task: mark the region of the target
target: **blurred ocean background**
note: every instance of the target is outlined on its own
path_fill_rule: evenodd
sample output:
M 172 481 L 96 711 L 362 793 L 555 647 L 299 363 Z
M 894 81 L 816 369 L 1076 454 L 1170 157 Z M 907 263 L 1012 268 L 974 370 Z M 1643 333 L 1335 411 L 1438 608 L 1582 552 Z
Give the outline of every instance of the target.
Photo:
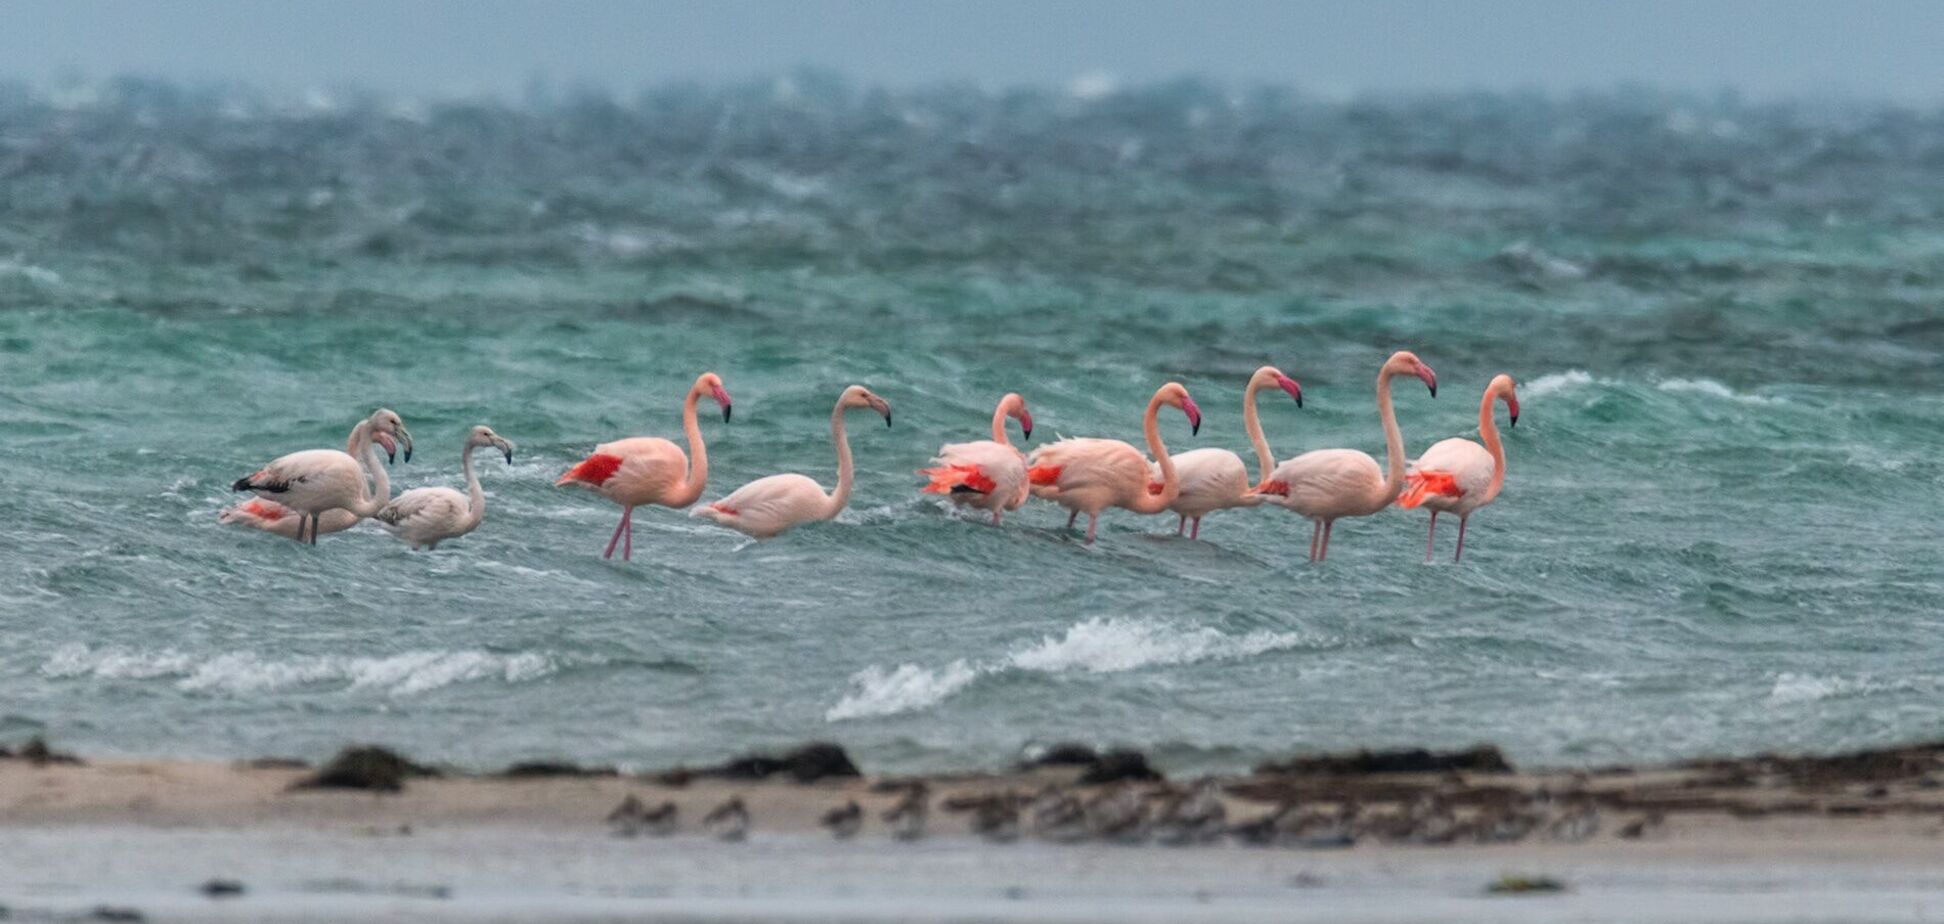
M 772 80 L 672 85 L 624 96 L 536 88 L 517 102 L 463 102 L 131 80 L 0 87 L 0 742 L 37 734 L 89 754 L 321 757 L 349 740 L 392 743 L 416 757 L 482 767 L 541 755 L 649 767 L 828 737 L 875 771 L 998 767 L 1036 741 L 1143 746 L 1169 769 L 1233 769 L 1294 750 L 1492 741 L 1529 764 L 1585 764 L 1765 749 L 1829 750 L 1944 735 L 1944 472 L 1944 108 L 1638 92 L 1319 95 L 1198 81 L 1005 91 L 946 85 L 892 92 L 805 70 Z M 1063 511 L 1036 502 L 993 530 L 916 491 L 937 445 L 980 436 L 1001 393 L 1025 394 L 1044 442 L 1062 434 L 1138 439 L 1141 405 L 1163 380 L 1184 381 L 1208 414 L 1199 436 L 1164 414 L 1170 448 L 1245 447 L 1237 404 L 1251 369 L 1272 362 L 1303 382 L 1307 408 L 1265 394 L 1264 424 L 1279 456 L 1341 445 L 1382 453 L 1370 383 L 1386 354 L 1407 347 L 1438 369 L 1440 397 L 1403 382 L 1396 401 L 1410 452 L 1474 429 L 1479 391 L 1499 371 L 1521 381 L 1506 493 L 1472 523 L 1465 564 L 1421 564 L 1425 516 L 1398 510 L 1339 526 L 1328 566 L 1306 565 L 1307 523 L 1273 508 L 1211 515 L 1199 543 L 1173 538 L 1174 518 L 1109 513 L 1091 550 L 1062 534 Z M 641 512 L 632 564 L 599 558 L 620 509 L 551 481 L 599 441 L 679 432 L 679 398 L 701 370 L 720 372 L 737 404 L 733 424 L 708 417 L 713 497 L 779 470 L 834 478 L 827 412 L 843 386 L 861 381 L 894 402 L 896 427 L 853 425 L 859 488 L 845 515 L 761 545 L 665 509 Z M 401 412 L 419 444 L 398 485 L 455 484 L 464 429 L 486 422 L 521 446 L 513 465 L 481 464 L 490 506 L 482 529 L 426 555 L 366 525 L 309 547 L 216 523 L 232 480 L 282 452 L 333 445 L 378 405 Z

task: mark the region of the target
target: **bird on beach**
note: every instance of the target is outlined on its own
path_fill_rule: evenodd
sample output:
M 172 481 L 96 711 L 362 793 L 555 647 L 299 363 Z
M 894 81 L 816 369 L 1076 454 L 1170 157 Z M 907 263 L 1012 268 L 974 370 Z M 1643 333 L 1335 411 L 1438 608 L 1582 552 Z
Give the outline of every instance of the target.
M 1181 486 L 1178 496 L 1167 508 L 1179 515 L 1177 535 L 1187 534 L 1192 540 L 1198 538 L 1200 522 L 1205 515 L 1216 510 L 1261 504 L 1264 497 L 1251 492 L 1253 485 L 1264 479 L 1275 465 L 1275 459 L 1261 427 L 1257 405 L 1257 393 L 1265 388 L 1278 387 L 1294 399 L 1298 408 L 1303 406 L 1302 392 L 1297 382 L 1273 366 L 1262 366 L 1251 375 L 1243 395 L 1243 418 L 1245 430 L 1257 457 L 1258 465 L 1256 483 L 1250 480 L 1247 468 L 1240 456 L 1225 448 L 1198 448 L 1173 456 Z
M 485 514 L 485 498 L 473 461 L 473 451 L 481 446 L 500 450 L 509 466 L 513 462 L 514 445 L 497 434 L 489 426 L 479 425 L 471 429 L 462 451 L 462 469 L 467 485 L 467 494 L 462 494 L 449 487 L 421 487 L 406 491 L 384 505 L 373 517 L 378 524 L 416 549 L 433 550 L 440 542 L 467 534 L 479 526 Z
M 861 385 L 851 385 L 840 396 L 831 414 L 831 431 L 837 454 L 838 474 L 835 490 L 827 496 L 817 481 L 800 474 L 778 474 L 754 480 L 721 499 L 695 508 L 690 514 L 736 530 L 760 540 L 771 538 L 803 523 L 833 519 L 846 507 L 853 487 L 854 467 L 845 422 L 846 410 L 866 407 L 882 415 L 888 428 L 892 421 L 891 404 Z
M 296 540 L 304 520 L 296 511 L 275 501 L 254 497 L 249 500 L 228 507 L 219 513 L 219 522 L 263 531 Z M 373 497 L 390 499 L 390 485 L 387 468 L 378 461 L 377 447 L 385 449 L 387 463 L 396 459 L 397 444 L 387 432 L 372 433 L 372 441 L 361 461 L 371 476 Z M 317 528 L 319 535 L 347 530 L 361 519 L 347 510 L 335 509 L 324 512 L 320 517 Z M 355 427 L 347 439 L 346 454 L 358 452 L 358 432 Z
M 745 839 L 750 821 L 747 809 L 741 797 L 736 795 L 709 812 L 703 819 L 704 826 L 718 839 L 730 842 L 738 842 Z
M 863 810 L 855 799 L 847 801 L 845 805 L 831 809 L 824 813 L 820 820 L 820 825 L 831 831 L 836 839 L 847 840 L 855 836 L 861 828 L 863 817 Z
M 1310 561 L 1325 561 L 1334 522 L 1341 518 L 1373 515 L 1394 503 L 1405 484 L 1405 450 L 1391 398 L 1391 380 L 1398 375 L 1412 375 L 1425 383 L 1435 399 L 1438 381 L 1433 370 L 1410 351 L 1398 351 L 1381 366 L 1376 387 L 1378 408 L 1386 443 L 1386 464 L 1383 468 L 1366 452 L 1348 449 L 1327 449 L 1308 452 L 1279 464 L 1254 491 L 1267 499 L 1313 521 Z
M 1458 514 L 1461 523 L 1453 562 L 1461 560 L 1468 517 L 1479 508 L 1494 502 L 1503 488 L 1506 472 L 1506 458 L 1494 415 L 1494 404 L 1500 400 L 1506 404 L 1510 426 L 1515 428 L 1519 418 L 1519 406 L 1514 379 L 1502 373 L 1493 378 L 1484 392 L 1479 411 L 1479 431 L 1485 445 L 1463 438 L 1450 438 L 1435 444 L 1416 460 L 1407 476 L 1407 485 L 1398 500 L 1399 506 L 1410 509 L 1421 506 L 1432 511 L 1427 535 L 1426 562 L 1433 560 L 1436 518 L 1440 512 Z
M 1128 443 L 1113 439 L 1069 438 L 1036 449 L 1028 461 L 1028 477 L 1033 495 L 1057 503 L 1071 511 L 1067 525 L 1070 530 L 1081 512 L 1089 515 L 1086 544 L 1095 542 L 1099 513 L 1109 507 L 1122 507 L 1141 514 L 1155 514 L 1169 508 L 1180 492 L 1179 474 L 1159 434 L 1158 413 L 1162 405 L 1181 409 L 1191 423 L 1191 433 L 1198 432 L 1202 414 L 1185 387 L 1171 381 L 1155 391 L 1143 415 L 1144 436 L 1160 473 L 1157 482 L 1147 456 Z
M 413 441 L 397 413 L 381 408 L 353 431 L 351 452 L 323 449 L 296 452 L 278 458 L 232 485 L 234 492 L 252 491 L 260 498 L 272 500 L 296 512 L 300 517 L 297 539 L 315 546 L 321 513 L 345 509 L 357 519 L 369 517 L 382 508 L 386 500 L 372 495 L 365 468 L 357 457 L 366 456 L 376 434 L 389 435 L 401 444 L 408 462 Z
M 904 841 L 916 840 L 923 837 L 928 815 L 930 791 L 927 785 L 921 782 L 911 784 L 902 799 L 882 815 L 882 820 L 892 826 L 893 838 Z
M 555 486 L 579 485 L 621 505 L 625 509 L 603 557 L 611 560 L 617 542 L 623 542 L 623 561 L 631 560 L 633 510 L 638 506 L 657 504 L 674 509 L 686 508 L 700 498 L 707 484 L 708 458 L 697 418 L 698 401 L 706 395 L 720 406 L 725 425 L 731 418 L 732 404 L 720 378 L 711 371 L 698 376 L 684 398 L 682 420 L 689 448 L 688 456 L 671 441 L 658 437 L 634 437 L 598 445 L 595 451 L 562 475 Z
M 948 495 L 955 504 L 990 510 L 992 525 L 1000 525 L 1002 512 L 1018 509 L 1029 496 L 1024 455 L 1008 440 L 1006 421 L 1009 416 L 1019 420 L 1024 439 L 1030 440 L 1033 429 L 1032 418 L 1023 398 L 1016 393 L 1007 393 L 998 403 L 991 421 L 992 439 L 945 445 L 940 449 L 932 467 L 918 472 L 931 479 L 921 492 Z

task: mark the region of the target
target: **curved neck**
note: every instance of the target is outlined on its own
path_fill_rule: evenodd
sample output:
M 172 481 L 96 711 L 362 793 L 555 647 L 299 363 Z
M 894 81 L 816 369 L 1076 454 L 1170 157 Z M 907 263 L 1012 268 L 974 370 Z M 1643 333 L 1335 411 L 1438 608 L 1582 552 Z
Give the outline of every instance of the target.
M 1006 424 L 1008 408 L 1008 402 L 1003 399 L 996 408 L 991 421 L 992 439 L 1001 445 L 1010 447 Z
M 1247 435 L 1257 456 L 1258 466 L 1257 484 L 1267 480 L 1270 471 L 1275 468 L 1275 459 L 1261 427 L 1258 411 L 1258 393 L 1263 386 L 1259 381 L 1251 380 L 1245 390 L 1243 401 L 1243 418 Z
M 1502 489 L 1506 473 L 1506 461 L 1499 431 L 1496 425 L 1494 414 L 1495 393 L 1488 390 L 1481 402 L 1479 413 L 1479 429 L 1485 446 L 1492 458 L 1494 465 L 1493 475 L 1484 495 L 1485 501 L 1491 501 Z
M 854 474 L 852 454 L 848 442 L 845 420 L 846 406 L 840 401 L 833 411 L 831 421 L 832 434 L 836 449 L 838 465 L 838 476 L 835 489 L 828 499 L 827 509 L 822 519 L 832 519 L 847 505 L 852 489 Z
M 1143 429 L 1149 452 L 1155 459 L 1160 470 L 1163 489 L 1159 495 L 1144 491 L 1129 508 L 1137 512 L 1150 514 L 1162 512 L 1179 497 L 1179 481 L 1175 467 L 1159 432 L 1158 417 L 1162 402 L 1158 393 L 1149 403 L 1143 417 Z
M 351 455 L 364 466 L 373 484 L 373 496 L 388 500 L 390 495 L 390 486 L 387 468 L 377 450 L 375 441 L 366 441 L 362 455 L 359 454 L 359 438 L 360 428 L 368 425 L 360 423 L 359 427 L 355 427 L 347 441 L 346 452 Z
M 377 513 L 389 499 L 388 497 L 375 497 L 370 493 L 371 489 L 364 479 L 360 477 L 358 484 L 360 497 L 353 504 L 345 508 L 360 518 L 368 518 Z M 355 459 L 368 458 L 375 470 L 375 451 L 370 433 L 369 421 L 359 424 L 353 431 L 351 442 L 355 450 L 349 454 Z
M 674 508 L 686 507 L 699 499 L 706 486 L 708 467 L 706 447 L 700 431 L 697 414 L 698 402 L 701 396 L 700 389 L 692 387 L 685 400 L 683 411 L 683 426 L 689 449 L 690 465 L 682 486 L 667 503 Z
M 468 530 L 476 527 L 482 522 L 485 509 L 485 496 L 474 466 L 473 455 L 477 446 L 469 443 L 462 452 L 462 468 L 467 484 L 469 505 L 466 526 Z
M 1396 498 L 1403 488 L 1405 477 L 1404 446 L 1400 430 L 1396 420 L 1391 393 L 1392 373 L 1386 370 L 1380 372 L 1377 382 L 1377 403 L 1385 435 L 1386 451 L 1386 476 L 1382 486 L 1382 503 L 1387 504 Z

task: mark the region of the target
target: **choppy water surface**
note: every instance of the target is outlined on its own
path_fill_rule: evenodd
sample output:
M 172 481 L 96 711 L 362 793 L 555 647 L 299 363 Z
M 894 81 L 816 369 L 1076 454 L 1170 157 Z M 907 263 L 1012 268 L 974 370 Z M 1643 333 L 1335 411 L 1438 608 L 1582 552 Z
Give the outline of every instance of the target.
M 1183 84 L 1084 98 L 1037 92 L 871 92 L 814 75 L 758 86 L 487 104 L 416 104 L 352 97 L 287 104 L 246 93 L 124 82 L 57 93 L 0 87 L 0 736 L 36 733 L 93 753 L 317 756 L 352 738 L 395 742 L 424 757 L 483 765 L 544 754 L 651 766 L 816 736 L 840 739 L 878 770 L 998 765 L 1029 741 L 1072 738 L 1149 746 L 1174 767 L 1236 767 L 1292 749 L 1495 740 L 1524 762 L 1573 763 L 1763 748 L 1830 749 L 1940 733 L 1944 371 L 1944 118 L 1938 112 L 1613 95 L 1559 100 L 1499 95 L 1347 102 Z M 1441 373 L 1440 398 L 1400 386 L 1399 415 L 1412 451 L 1473 428 L 1479 389 L 1500 370 L 1523 382 L 1506 495 L 1474 521 L 1465 565 L 1420 565 L 1424 517 L 1399 511 L 1339 526 L 1329 566 L 1306 566 L 1306 525 L 1276 509 L 1212 515 L 1197 543 L 1172 538 L 1173 520 L 1110 513 L 1092 550 L 1061 536 L 1062 511 L 1035 503 L 995 531 L 917 495 L 914 472 L 940 442 L 978 436 L 1000 393 L 1025 393 L 1040 433 L 1138 438 L 1139 408 L 1160 381 L 1183 380 L 1209 414 L 1199 438 L 1164 417 L 1170 446 L 1242 449 L 1238 389 L 1255 365 L 1272 361 L 1304 382 L 1308 408 L 1266 395 L 1263 418 L 1279 456 L 1331 445 L 1382 451 L 1370 390 L 1376 365 L 1395 348 L 1414 348 Z M 709 420 L 713 498 L 754 476 L 791 470 L 832 478 L 826 414 L 843 385 L 863 381 L 896 404 L 896 427 L 854 426 L 859 490 L 842 518 L 761 545 L 668 511 L 642 512 L 632 565 L 599 559 L 618 509 L 550 482 L 596 442 L 629 434 L 677 435 L 681 391 L 704 368 L 721 372 L 737 402 L 733 424 Z M 282 451 L 330 445 L 381 403 L 405 415 L 421 453 L 392 474 L 404 486 L 458 483 L 457 442 L 480 421 L 520 443 L 514 465 L 483 464 L 491 510 L 480 532 L 424 555 L 367 526 L 310 548 L 215 522 L 232 479 Z

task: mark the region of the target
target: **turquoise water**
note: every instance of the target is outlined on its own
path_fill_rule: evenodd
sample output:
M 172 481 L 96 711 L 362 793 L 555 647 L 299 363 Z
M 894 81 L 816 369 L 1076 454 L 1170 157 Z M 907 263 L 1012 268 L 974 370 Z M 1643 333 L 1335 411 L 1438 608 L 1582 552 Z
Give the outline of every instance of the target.
M 349 739 L 392 742 L 421 757 L 484 766 L 543 754 L 648 767 L 816 737 L 840 740 L 874 770 L 998 766 L 1029 742 L 1065 739 L 1146 746 L 1171 768 L 1233 768 L 1296 749 L 1496 741 L 1525 763 L 1581 763 L 1769 748 L 1822 750 L 1940 735 L 1944 378 L 1944 117 L 1932 111 L 1614 94 L 1565 99 L 1483 96 L 1337 102 L 1184 83 L 1084 99 L 1032 91 L 871 91 L 810 74 L 767 84 L 501 104 L 420 104 L 357 96 L 290 103 L 239 91 L 119 81 L 77 95 L 0 86 L 0 599 L 0 737 L 37 733 L 88 753 L 322 756 Z M 1164 415 L 1169 446 L 1246 448 L 1237 403 L 1248 372 L 1270 361 L 1302 381 L 1307 407 L 1265 396 L 1264 423 L 1279 456 L 1335 445 L 1382 452 L 1370 383 L 1385 355 L 1412 348 L 1440 373 L 1440 397 L 1400 386 L 1398 412 L 1411 451 L 1474 426 L 1479 390 L 1498 371 L 1522 382 L 1505 495 L 1474 519 L 1463 566 L 1421 564 L 1424 517 L 1400 511 L 1339 525 L 1328 566 L 1306 565 L 1307 524 L 1277 509 L 1213 514 L 1197 543 L 1173 538 L 1173 519 L 1109 513 L 1091 550 L 1062 534 L 1063 511 L 1036 502 L 992 530 L 917 493 L 917 470 L 940 443 L 978 437 L 1002 392 L 1026 395 L 1042 442 L 1061 434 L 1138 439 L 1140 407 L 1161 381 L 1184 381 L 1208 415 L 1199 437 Z M 641 513 L 632 564 L 599 558 L 619 509 L 551 482 L 598 441 L 678 433 L 681 393 L 701 370 L 720 372 L 737 404 L 733 424 L 705 418 L 715 496 L 779 470 L 834 478 L 827 412 L 843 386 L 861 381 L 895 404 L 896 427 L 853 426 L 859 487 L 843 516 L 762 544 L 666 510 Z M 482 529 L 426 555 L 367 525 L 309 547 L 216 523 L 232 480 L 279 453 L 331 445 L 380 404 L 404 415 L 420 451 L 391 471 L 397 485 L 455 484 L 465 428 L 486 422 L 521 446 L 513 465 L 482 465 L 490 506 Z

